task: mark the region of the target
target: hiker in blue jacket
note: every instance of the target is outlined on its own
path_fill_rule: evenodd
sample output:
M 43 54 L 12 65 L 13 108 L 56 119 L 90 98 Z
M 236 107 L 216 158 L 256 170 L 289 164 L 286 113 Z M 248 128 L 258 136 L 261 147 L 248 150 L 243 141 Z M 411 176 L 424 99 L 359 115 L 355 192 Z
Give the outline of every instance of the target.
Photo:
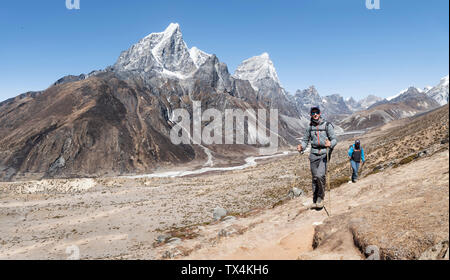
M 356 184 L 358 177 L 358 172 L 361 162 L 363 163 L 365 162 L 364 151 L 362 147 L 361 148 L 360 140 L 356 140 L 354 144 L 350 146 L 348 153 L 349 158 L 351 163 L 352 171 L 353 169 L 352 176 L 352 182 Z

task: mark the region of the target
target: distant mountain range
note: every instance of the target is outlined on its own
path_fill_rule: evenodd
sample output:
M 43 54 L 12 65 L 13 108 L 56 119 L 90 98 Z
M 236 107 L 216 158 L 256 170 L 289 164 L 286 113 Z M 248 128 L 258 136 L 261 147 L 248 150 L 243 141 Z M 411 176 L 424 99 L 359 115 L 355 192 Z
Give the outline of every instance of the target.
M 176 121 L 173 117 L 174 109 L 183 108 L 193 114 L 193 101 L 201 101 L 202 109 L 214 108 L 220 111 L 227 109 L 279 109 L 279 146 L 297 144 L 299 136 L 309 124 L 309 110 L 311 106 L 321 106 L 326 118 L 335 122 L 337 131 L 365 128 L 380 123 L 430 109 L 448 102 L 448 76 L 438 85 L 423 91 L 412 88 L 389 101 L 372 95 L 356 102 L 353 98 L 345 99 L 337 94 L 321 97 L 314 86 L 290 94 L 282 87 L 273 63 L 267 53 L 247 59 L 238 66 L 234 74 L 229 73 L 227 65 L 219 60 L 216 55 L 207 53 L 195 47 L 189 48 L 184 41 L 179 24 L 170 24 L 163 32 L 152 33 L 121 53 L 115 64 L 102 70 L 93 71 L 88 74 L 64 76 L 44 91 L 26 93 L 0 103 L 0 179 L 7 180 L 31 173 L 37 176 L 58 177 L 90 176 L 149 172 L 164 165 L 209 161 L 213 157 L 226 157 L 230 151 L 214 145 L 173 145 L 169 139 L 170 131 Z M 364 120 L 380 114 L 379 122 Z M 236 130 L 245 129 L 237 124 Z M 247 139 L 257 135 L 246 135 Z M 381 112 L 378 106 L 384 106 Z
M 299 129 L 305 125 L 299 118 L 295 106 L 290 106 L 286 95 L 277 82 L 268 77 L 248 74 L 255 78 L 252 82 L 234 77 L 228 71 L 227 65 L 219 61 L 218 57 L 206 53 L 196 48 L 189 49 L 184 41 L 178 24 L 171 24 L 165 31 L 148 35 L 120 55 L 115 64 L 102 70 L 76 76 L 66 76 L 44 91 L 25 94 L 0 103 L 0 179 L 7 180 L 30 174 L 38 178 L 53 177 L 96 176 L 151 172 L 156 168 L 174 164 L 213 164 L 212 158 L 224 158 L 237 155 L 232 150 L 243 148 L 234 146 L 174 145 L 170 139 L 170 132 L 176 120 L 172 118 L 175 109 L 184 108 L 193 116 L 193 101 L 201 101 L 202 110 L 213 108 L 222 112 L 226 109 L 269 109 L 275 106 L 280 109 L 279 128 L 279 142 L 282 147 L 295 142 Z M 244 130 L 243 124 L 237 124 L 235 130 Z M 267 84 L 260 83 L 260 79 L 266 80 Z M 256 137 L 247 133 L 246 138 Z M 275 104 L 286 104 L 282 108 Z M 270 93 L 269 88 L 278 90 Z M 269 57 L 264 60 L 269 63 Z
M 410 88 L 391 98 L 381 100 L 371 105 L 366 110 L 358 111 L 340 121 L 339 124 L 344 130 L 360 130 L 375 127 L 390 122 L 390 121 L 413 116 L 419 113 L 431 110 L 441 106 L 439 102 L 426 92 L 410 86 Z M 447 89 L 447 97 L 448 95 L 448 87 Z

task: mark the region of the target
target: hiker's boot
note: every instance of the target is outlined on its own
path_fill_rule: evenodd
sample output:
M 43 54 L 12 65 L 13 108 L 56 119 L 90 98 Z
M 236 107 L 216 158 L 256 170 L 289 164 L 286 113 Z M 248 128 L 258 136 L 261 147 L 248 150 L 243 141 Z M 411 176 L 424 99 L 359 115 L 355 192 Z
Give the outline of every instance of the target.
M 316 205 L 317 198 L 314 194 L 313 199 L 313 203 L 310 205 L 310 209 L 316 209 L 317 206 Z
M 322 199 L 320 198 L 318 198 L 317 201 L 316 205 L 316 209 L 322 209 L 324 207 L 324 203 Z

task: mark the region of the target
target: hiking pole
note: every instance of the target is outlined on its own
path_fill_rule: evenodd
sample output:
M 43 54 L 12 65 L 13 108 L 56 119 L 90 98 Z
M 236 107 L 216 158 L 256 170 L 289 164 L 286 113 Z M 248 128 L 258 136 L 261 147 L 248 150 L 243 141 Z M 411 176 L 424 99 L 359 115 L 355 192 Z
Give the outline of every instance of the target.
M 298 212 L 292 219 L 288 220 L 288 222 L 290 222 L 296 219 L 299 215 L 309 209 L 307 208 L 301 208 Z M 299 162 L 298 161 L 299 166 L 299 170 L 301 170 L 300 168 L 301 164 L 302 156 L 305 153 L 303 149 L 302 151 L 298 153 L 301 154 L 298 156 Z M 301 185 L 298 182 L 297 178 L 299 178 L 300 172 L 299 173 L 299 174 L 295 176 L 295 181 L 294 185 L 297 186 Z
M 350 166 L 350 172 L 351 170 L 350 175 L 350 180 L 353 181 L 353 168 L 351 163 L 351 159 L 349 160 Z
M 304 151 L 302 150 L 303 151 L 299 152 L 298 160 L 298 164 L 299 172 L 297 175 L 295 174 L 294 173 L 295 177 L 295 181 L 294 186 L 297 187 L 300 185 L 298 181 L 299 175 L 300 175 L 302 155 L 304 155 Z
M 359 172 L 358 176 L 360 177 L 362 174 L 362 170 L 365 164 L 365 162 L 364 160 L 359 170 Z
M 329 191 L 329 204 L 330 208 L 331 209 L 331 190 L 329 178 L 329 170 L 328 172 L 329 166 L 329 147 L 327 147 L 326 156 L 327 156 L 326 173 L 326 178 L 327 184 Z M 328 216 L 330 217 L 330 213 L 326 210 L 328 209 L 324 206 L 324 208 Z M 330 210 L 330 212 L 332 211 Z

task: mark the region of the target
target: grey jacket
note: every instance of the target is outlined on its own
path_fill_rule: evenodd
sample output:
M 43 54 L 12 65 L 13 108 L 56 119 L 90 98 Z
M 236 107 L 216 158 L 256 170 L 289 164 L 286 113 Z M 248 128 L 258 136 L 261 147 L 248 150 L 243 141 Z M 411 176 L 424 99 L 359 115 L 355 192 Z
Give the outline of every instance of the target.
M 311 153 L 319 155 L 326 154 L 325 140 L 326 142 L 327 138 L 331 143 L 331 150 L 337 145 L 337 138 L 335 134 L 333 125 L 321 119 L 319 126 L 307 126 L 304 136 L 301 141 L 302 148 L 305 149 L 311 141 Z

